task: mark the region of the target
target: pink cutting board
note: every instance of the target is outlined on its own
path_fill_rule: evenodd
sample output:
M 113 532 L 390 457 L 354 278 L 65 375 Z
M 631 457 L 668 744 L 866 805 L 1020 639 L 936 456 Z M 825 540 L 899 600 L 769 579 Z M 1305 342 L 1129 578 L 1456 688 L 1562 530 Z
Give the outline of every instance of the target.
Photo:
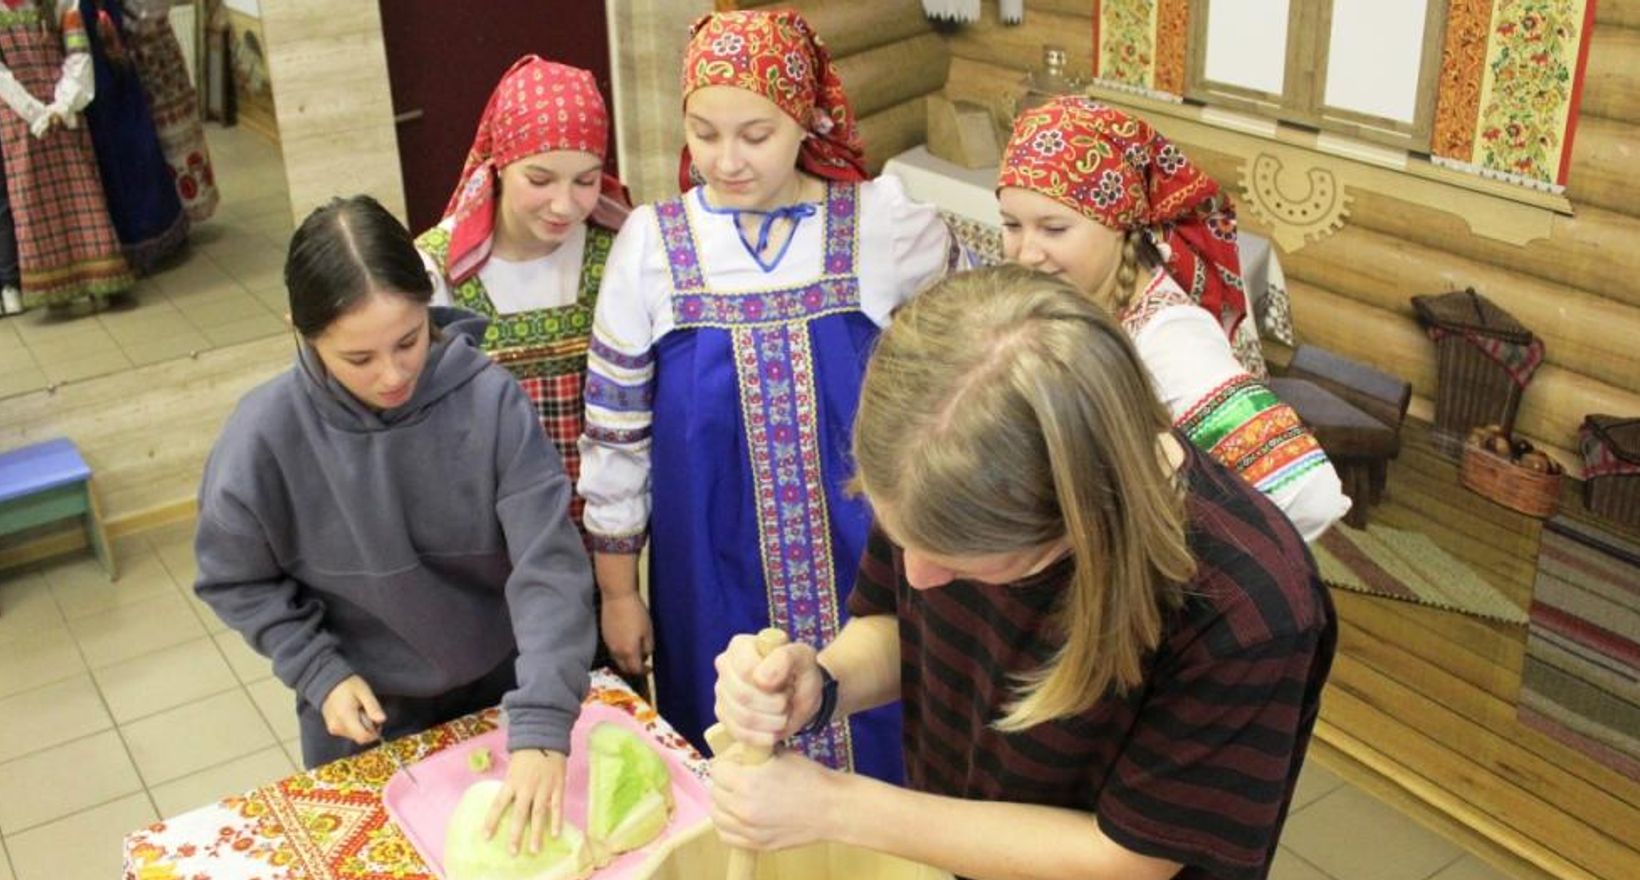
M 392 776 L 382 792 L 385 809 L 435 874 L 443 879 L 443 854 L 446 825 L 466 787 L 483 778 L 504 779 L 507 767 L 506 729 L 500 728 L 452 746 L 410 766 L 420 785 L 408 779 L 402 769 Z M 585 737 L 595 724 L 606 721 L 619 724 L 641 736 L 666 759 L 671 774 L 675 807 L 667 827 L 657 839 L 644 848 L 624 854 L 592 876 L 605 880 L 627 877 L 644 862 L 647 853 L 673 835 L 699 825 L 710 817 L 710 796 L 704 785 L 681 761 L 675 752 L 660 745 L 627 713 L 618 708 L 597 704 L 584 705 L 571 737 L 571 754 L 567 771 L 564 820 L 586 830 L 588 772 Z M 489 747 L 493 762 L 490 771 L 476 775 L 468 766 L 468 755 L 476 749 Z

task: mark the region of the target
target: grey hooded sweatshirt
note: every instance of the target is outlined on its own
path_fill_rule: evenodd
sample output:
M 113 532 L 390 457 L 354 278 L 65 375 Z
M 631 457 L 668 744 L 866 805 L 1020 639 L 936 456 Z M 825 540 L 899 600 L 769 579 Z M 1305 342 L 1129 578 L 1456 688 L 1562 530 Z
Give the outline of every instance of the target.
M 199 498 L 196 594 L 260 653 L 272 659 L 275 675 L 316 708 L 344 678 L 357 673 L 378 693 L 415 697 L 441 694 L 489 673 L 517 648 L 517 689 L 505 696 L 510 749 L 547 748 L 565 752 L 586 690 L 595 637 L 591 570 L 580 538 L 567 513 L 572 487 L 517 380 L 474 347 L 484 320 L 457 310 L 434 308 L 431 315 L 445 337 L 433 343 L 412 398 L 400 407 L 373 412 L 321 371 L 316 355 L 301 355 L 291 370 L 249 392 L 234 411 L 207 461 Z

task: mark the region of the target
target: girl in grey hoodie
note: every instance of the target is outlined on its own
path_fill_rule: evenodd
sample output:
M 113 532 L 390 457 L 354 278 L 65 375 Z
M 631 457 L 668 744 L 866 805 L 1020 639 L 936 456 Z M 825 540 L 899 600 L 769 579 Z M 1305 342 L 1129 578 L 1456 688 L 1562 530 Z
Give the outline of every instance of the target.
M 206 464 L 199 500 L 196 594 L 270 660 L 277 676 L 296 692 L 304 761 L 310 767 L 359 751 L 378 738 L 405 735 L 501 701 L 506 710 L 510 759 L 506 785 L 491 809 L 487 831 L 493 834 L 503 810 L 512 804 L 511 843 L 516 851 L 528 821 L 532 850 L 545 830 L 557 833 L 570 733 L 586 691 L 595 632 L 590 565 L 567 511 L 572 488 L 518 381 L 477 348 L 484 321 L 466 312 L 428 307 L 433 288 L 407 230 L 374 200 L 361 196 L 334 201 L 310 214 L 292 239 L 284 272 L 299 349 L 293 368 L 247 394 L 232 414 Z

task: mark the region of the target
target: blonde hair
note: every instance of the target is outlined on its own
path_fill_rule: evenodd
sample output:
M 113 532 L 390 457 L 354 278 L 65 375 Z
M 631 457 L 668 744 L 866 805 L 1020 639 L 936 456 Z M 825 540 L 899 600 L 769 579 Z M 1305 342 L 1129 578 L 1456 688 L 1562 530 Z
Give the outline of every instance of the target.
M 1111 308 L 1118 313 L 1127 308 L 1134 297 L 1149 279 L 1153 270 L 1163 265 L 1163 261 L 1154 241 L 1154 234 L 1141 226 L 1123 231 Z
M 1183 496 L 1160 458 L 1159 438 L 1172 424 L 1124 332 L 1107 313 L 1061 280 L 1013 264 L 950 276 L 901 309 L 878 343 L 865 377 L 854 430 L 857 484 L 875 504 L 891 510 L 895 538 L 925 553 L 960 556 L 1016 552 L 1066 538 L 1076 564 L 1071 584 L 1053 620 L 1065 643 L 1044 666 L 1021 676 L 1015 698 L 995 727 L 1011 731 L 1086 710 L 1112 686 L 1120 693 L 1141 683 L 1143 656 L 1160 642 L 1164 610 L 1179 603 L 1179 587 L 1196 568 L 1187 546 Z

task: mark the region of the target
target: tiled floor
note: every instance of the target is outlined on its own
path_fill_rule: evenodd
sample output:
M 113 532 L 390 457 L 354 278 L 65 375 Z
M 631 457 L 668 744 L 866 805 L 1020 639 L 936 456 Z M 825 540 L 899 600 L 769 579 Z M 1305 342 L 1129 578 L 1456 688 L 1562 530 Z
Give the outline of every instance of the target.
M 73 880 L 119 876 L 122 835 L 138 827 L 289 774 L 300 765 L 292 693 L 270 675 L 268 665 L 191 595 L 194 572 L 190 525 L 179 525 L 118 542 L 122 579 L 111 587 L 91 558 L 72 558 L 29 570 L 0 574 L 0 781 L 0 880 Z M 1279 880 L 1497 880 L 1503 875 L 1312 762 L 1301 781 L 1272 878 Z
M 260 135 L 242 127 L 225 128 L 211 123 L 205 128 L 222 200 L 215 215 L 192 229 L 189 248 L 176 263 L 139 282 L 131 299 L 121 306 L 94 309 L 89 301 L 78 303 L 65 315 L 38 308 L 0 321 L 0 398 L 283 332 L 286 307 L 282 278 L 283 259 L 291 228 L 287 188 L 278 147 Z

